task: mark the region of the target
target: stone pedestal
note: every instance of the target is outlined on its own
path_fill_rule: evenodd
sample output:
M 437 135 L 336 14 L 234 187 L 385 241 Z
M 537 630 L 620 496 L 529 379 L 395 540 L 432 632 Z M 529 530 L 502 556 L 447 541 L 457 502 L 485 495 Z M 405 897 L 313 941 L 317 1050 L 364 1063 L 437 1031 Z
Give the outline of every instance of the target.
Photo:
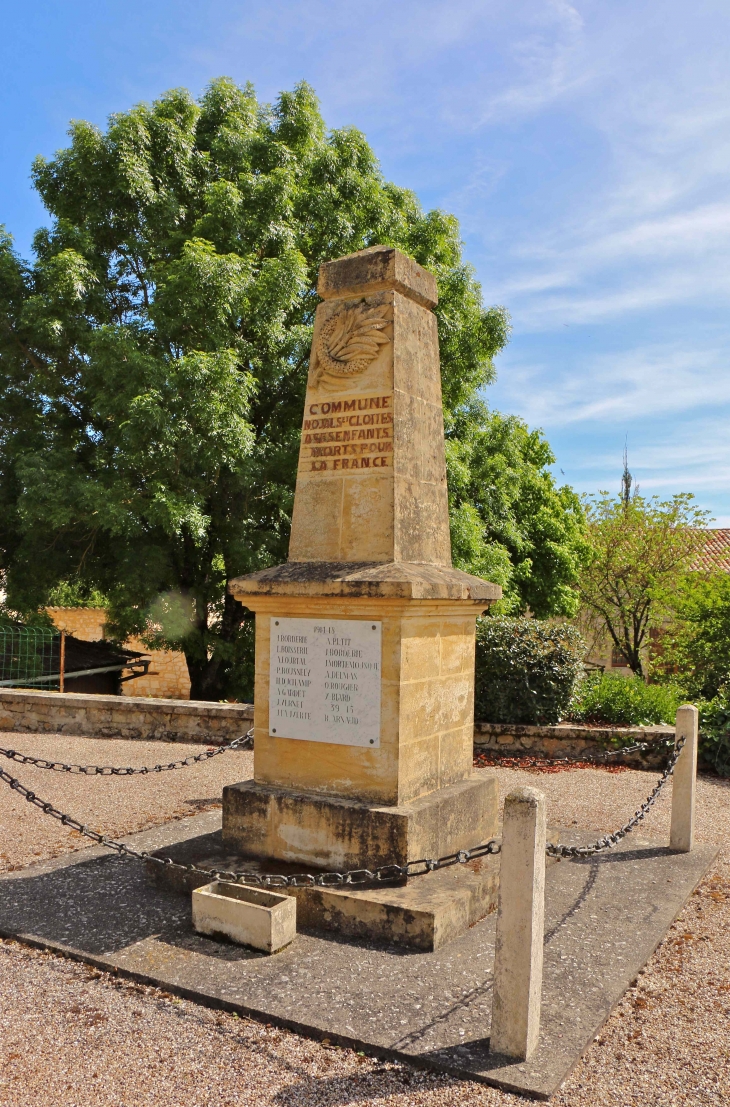
M 472 773 L 475 620 L 500 594 L 499 587 L 451 568 L 441 392 L 433 276 L 394 249 L 376 247 L 322 266 L 307 392 L 288 563 L 231 581 L 232 595 L 256 612 L 256 652 L 254 780 L 225 789 L 223 839 L 247 855 L 331 869 L 369 867 L 453 852 L 482 842 L 496 833 L 498 804 L 495 780 Z
M 342 939 L 364 940 L 412 950 L 431 951 L 441 947 L 468 929 L 497 907 L 500 861 L 496 855 L 486 855 L 462 865 L 455 865 L 405 881 L 360 887 L 354 885 L 276 888 L 276 892 L 295 897 L 297 904 L 297 928 L 332 932 Z M 264 859 L 242 858 L 239 850 L 223 842 L 218 832 L 187 839 L 174 846 L 161 849 L 157 856 L 170 857 L 182 865 L 223 872 L 245 869 L 264 876 L 268 873 L 291 875 L 302 870 L 300 865 Z M 147 862 L 148 875 L 169 889 L 186 894 L 208 882 L 208 876 Z
M 496 835 L 498 796 L 495 776 L 476 776 L 439 789 L 408 804 L 391 806 L 371 805 L 337 797 L 305 793 L 249 781 L 225 787 L 223 835 L 244 856 L 272 858 L 333 871 L 380 867 L 391 863 L 404 865 L 409 860 L 439 857 L 485 841 Z

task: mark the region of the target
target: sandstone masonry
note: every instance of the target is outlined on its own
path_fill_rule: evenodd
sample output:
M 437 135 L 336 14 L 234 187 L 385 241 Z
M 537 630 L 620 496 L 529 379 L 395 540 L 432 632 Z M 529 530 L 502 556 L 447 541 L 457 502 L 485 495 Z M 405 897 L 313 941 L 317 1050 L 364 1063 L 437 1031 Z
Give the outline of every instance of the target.
M 1 689 L 0 694 L 0 730 L 30 733 L 56 733 L 99 738 L 122 738 L 136 740 L 154 740 L 222 745 L 240 736 L 250 728 L 253 718 L 253 706 L 246 704 L 224 704 L 195 701 L 124 697 L 108 695 L 74 694 L 43 691 Z

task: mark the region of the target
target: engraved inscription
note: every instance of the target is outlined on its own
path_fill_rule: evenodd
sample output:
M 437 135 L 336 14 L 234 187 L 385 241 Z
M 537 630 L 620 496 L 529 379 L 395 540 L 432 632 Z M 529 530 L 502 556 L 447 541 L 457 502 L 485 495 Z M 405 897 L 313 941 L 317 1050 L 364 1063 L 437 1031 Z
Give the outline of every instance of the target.
M 382 623 L 362 620 L 274 618 L 271 622 L 269 717 L 269 732 L 271 736 L 357 746 L 380 747 L 381 656 Z
M 329 399 L 308 404 L 305 411 L 301 442 L 299 471 L 303 474 L 363 471 L 379 471 L 392 467 L 393 437 L 392 394 Z
M 377 356 L 381 346 L 389 342 L 390 338 L 383 332 L 390 322 L 391 309 L 389 305 L 374 307 L 362 303 L 344 309 L 331 316 L 320 329 L 316 345 L 315 381 L 326 373 L 336 377 L 351 376 L 362 373 Z

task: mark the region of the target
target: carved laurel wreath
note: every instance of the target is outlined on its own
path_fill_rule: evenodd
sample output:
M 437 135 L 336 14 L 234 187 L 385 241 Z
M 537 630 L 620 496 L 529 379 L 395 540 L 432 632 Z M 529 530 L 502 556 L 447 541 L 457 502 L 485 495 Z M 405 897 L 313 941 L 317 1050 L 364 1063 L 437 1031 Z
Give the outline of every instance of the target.
M 316 349 L 318 364 L 318 377 L 326 372 L 338 376 L 349 376 L 363 372 L 379 353 L 380 347 L 391 340 L 383 332 L 390 322 L 390 305 L 372 308 L 361 303 L 336 313 L 324 324 L 319 332 Z

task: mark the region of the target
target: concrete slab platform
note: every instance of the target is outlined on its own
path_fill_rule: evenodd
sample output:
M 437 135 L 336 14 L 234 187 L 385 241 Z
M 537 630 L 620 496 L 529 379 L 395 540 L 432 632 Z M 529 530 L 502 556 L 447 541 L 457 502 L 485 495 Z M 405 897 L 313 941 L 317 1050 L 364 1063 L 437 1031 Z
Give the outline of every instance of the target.
M 615 850 L 586 861 L 562 861 L 548 869 L 542 1028 L 539 1047 L 530 1061 L 515 1064 L 488 1051 L 495 915 L 490 915 L 438 952 L 425 953 L 343 940 L 335 935 L 300 933 L 291 945 L 273 957 L 199 936 L 192 930 L 190 899 L 155 885 L 139 863 L 93 848 L 0 877 L 0 932 L 132 977 L 207 1004 L 233 1010 L 316 1037 L 544 1099 L 555 1092 L 657 945 L 718 852 L 705 846 L 687 854 L 672 854 L 663 843 L 632 837 Z M 217 830 L 220 814 L 211 812 L 130 837 L 138 848 L 155 849 Z M 586 836 L 565 833 L 564 840 L 579 841 Z

